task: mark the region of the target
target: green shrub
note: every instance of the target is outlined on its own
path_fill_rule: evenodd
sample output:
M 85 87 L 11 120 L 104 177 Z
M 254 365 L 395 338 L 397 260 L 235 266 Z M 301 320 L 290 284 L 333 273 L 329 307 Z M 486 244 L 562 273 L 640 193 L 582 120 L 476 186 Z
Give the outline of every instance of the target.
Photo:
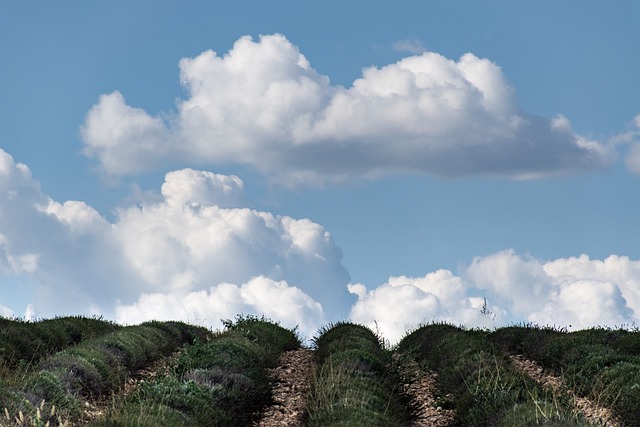
M 466 330 L 439 324 L 424 326 L 408 335 L 398 344 L 398 350 L 413 357 L 421 365 L 436 372 L 440 389 L 444 393 L 454 395 L 455 417 L 451 425 L 455 426 L 566 425 L 587 425 L 584 420 L 575 419 L 572 414 L 572 407 L 567 396 L 555 396 L 548 390 L 543 389 L 513 366 L 503 352 L 509 350 L 516 352 L 538 352 L 554 340 L 561 332 L 549 329 L 536 331 L 533 327 L 513 327 L 491 333 L 478 330 Z M 531 411 L 532 407 L 546 409 L 538 413 Z M 555 408 L 555 412 L 546 417 L 549 408 Z
M 400 394 L 398 389 L 399 377 L 396 371 L 392 369 L 390 353 L 382 348 L 380 339 L 366 327 L 349 323 L 339 323 L 320 331 L 320 335 L 314 338 L 316 357 L 318 368 L 309 399 L 308 410 L 308 426 L 407 426 L 413 417 L 406 398 Z
M 104 335 L 121 328 L 114 323 L 95 318 L 88 318 L 80 316 L 68 316 L 34 322 L 29 322 L 0 318 L 0 358 L 8 367 L 17 367 L 21 365 L 25 367 L 32 366 L 43 357 L 69 346 L 74 345 L 84 340 Z
M 239 335 L 244 337 L 250 341 L 256 343 L 263 351 L 266 363 L 270 366 L 276 366 L 279 355 L 284 351 L 288 351 L 297 349 L 301 347 L 301 342 L 296 330 L 289 330 L 270 320 L 253 316 L 237 316 L 235 321 L 227 320 L 223 321 L 226 330 L 225 335 Z
M 86 340 L 80 344 L 43 359 L 39 364 L 37 372 L 26 372 L 22 382 L 14 381 L 8 384 L 9 394 L 12 398 L 12 409 L 25 413 L 33 419 L 37 406 L 43 399 L 48 405 L 55 405 L 62 416 L 77 419 L 82 415 L 79 409 L 87 399 L 96 399 L 120 388 L 123 384 L 127 374 L 171 353 L 186 343 L 181 340 L 191 339 L 190 334 L 181 332 L 181 326 L 173 324 L 166 327 L 161 323 L 157 322 L 152 324 L 122 328 L 104 336 Z M 56 334 L 49 334 L 49 339 L 53 340 L 52 336 Z M 58 325 L 64 324 L 56 319 Z M 76 321 L 71 319 L 72 324 Z
M 612 407 L 616 415 L 623 421 L 625 426 L 640 426 L 640 383 L 640 364 L 636 359 L 635 363 L 627 362 L 621 362 L 609 368 L 605 368 L 600 374 L 595 382 L 595 386 L 592 392 L 592 397 L 602 399 L 604 404 Z
M 264 357 L 263 353 L 259 345 L 245 338 L 236 336 L 221 336 L 207 343 L 194 345 L 186 349 L 179 359 L 176 368 L 176 374 L 182 375 L 191 370 L 196 369 L 205 369 L 215 367 L 224 367 L 239 370 L 256 368 L 262 366 Z
M 135 394 L 117 405 L 98 425 L 158 425 L 223 426 L 250 425 L 256 415 L 270 400 L 271 389 L 266 368 L 275 364 L 282 351 L 299 347 L 300 343 L 295 333 L 263 318 L 239 316 L 236 322 L 225 322 L 225 331 L 216 335 L 192 336 L 197 341 L 185 348 L 168 375 L 145 383 Z M 127 345 L 117 346 L 123 358 L 127 358 Z

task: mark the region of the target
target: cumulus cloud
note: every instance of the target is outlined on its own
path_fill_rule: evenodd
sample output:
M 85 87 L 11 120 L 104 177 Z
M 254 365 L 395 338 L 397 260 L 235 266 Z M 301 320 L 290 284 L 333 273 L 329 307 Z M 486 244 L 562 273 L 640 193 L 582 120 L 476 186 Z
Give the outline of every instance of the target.
M 118 209 L 114 222 L 108 221 L 89 205 L 79 201 L 58 202 L 45 196 L 25 165 L 14 162 L 10 155 L 0 150 L 0 260 L 0 275 L 27 277 L 38 287 L 30 311 L 42 317 L 69 313 L 100 314 L 130 322 L 145 320 L 150 316 L 188 320 L 207 319 L 216 327 L 220 318 L 232 317 L 239 313 L 265 315 L 292 326 L 299 324 L 307 332 L 322 325 L 322 321 L 335 320 L 346 317 L 352 301 L 345 285 L 349 282 L 349 274 L 341 263 L 342 254 L 329 233 L 321 226 L 309 220 L 274 215 L 249 208 L 244 192 L 244 184 L 240 178 L 189 169 L 168 172 L 161 190 L 161 199 Z
M 594 260 L 587 255 L 544 261 L 509 250 L 474 258 L 456 273 L 441 268 L 421 277 L 393 276 L 380 286 L 369 289 L 363 284 L 353 283 L 341 262 L 342 255 L 327 229 L 307 219 L 297 219 L 252 209 L 244 194 L 244 184 L 240 178 L 186 168 L 167 173 L 158 198 L 120 208 L 111 222 L 83 201 L 58 202 L 45 195 L 27 167 L 0 149 L 0 277 L 4 278 L 0 293 L 0 314 L 9 316 L 22 312 L 28 318 L 76 313 L 101 314 L 130 324 L 148 319 L 177 319 L 217 326 L 219 318 L 230 318 L 239 313 L 265 315 L 288 326 L 299 325 L 301 332 L 310 335 L 325 322 L 348 318 L 378 328 L 392 341 L 396 341 L 410 328 L 423 322 L 440 321 L 490 328 L 516 322 L 529 322 L 579 328 L 628 324 L 640 321 L 640 262 L 616 255 Z M 21 286 L 29 286 L 35 298 L 23 307 L 10 307 L 4 297 L 22 292 Z
M 610 154 L 607 147 L 576 134 L 564 116 L 548 119 L 523 112 L 517 105 L 514 92 L 498 65 L 467 52 L 457 61 L 432 52 L 423 52 L 382 67 L 367 67 L 350 87 L 331 85 L 328 77 L 318 73 L 299 50 L 283 36 L 278 34 L 263 36 L 257 41 L 242 36 L 223 57 L 210 50 L 180 61 L 180 79 L 189 96 L 178 103 L 176 111 L 156 116 L 128 105 L 120 92 L 103 95 L 88 113 L 81 131 L 85 154 L 97 160 L 104 174 L 113 177 L 135 174 L 164 167 L 191 165 L 246 164 L 272 179 L 288 185 L 313 185 L 392 173 L 417 172 L 446 176 L 485 175 L 518 178 L 535 177 L 597 169 L 608 166 Z M 402 46 L 416 49 L 416 44 L 405 42 Z
M 394 342 L 400 339 L 407 330 L 423 322 L 444 321 L 474 327 L 496 327 L 522 322 L 579 329 L 597 326 L 617 326 L 634 324 L 640 320 L 640 262 L 613 255 L 603 260 L 592 260 L 586 255 L 543 262 L 528 256 L 520 256 L 510 249 L 483 257 L 477 257 L 457 275 L 447 270 L 439 270 L 422 277 L 391 277 L 386 283 L 370 291 L 360 284 L 350 286 L 349 291 L 359 296 L 351 312 L 352 319 L 372 327 L 379 327 L 387 338 Z
M 184 293 L 166 293 L 144 294 L 134 303 L 129 305 L 120 305 L 116 307 L 116 320 L 126 323 L 136 323 L 149 319 L 167 320 L 182 319 L 195 323 L 213 324 L 220 319 L 233 319 L 237 314 L 248 313 L 260 313 L 269 318 L 281 320 L 283 326 L 291 328 L 297 327 L 304 336 L 312 336 L 326 321 L 321 305 L 299 289 L 283 281 L 275 281 L 260 275 L 241 285 L 222 283 L 208 289 Z M 215 319 L 210 318 L 217 315 Z

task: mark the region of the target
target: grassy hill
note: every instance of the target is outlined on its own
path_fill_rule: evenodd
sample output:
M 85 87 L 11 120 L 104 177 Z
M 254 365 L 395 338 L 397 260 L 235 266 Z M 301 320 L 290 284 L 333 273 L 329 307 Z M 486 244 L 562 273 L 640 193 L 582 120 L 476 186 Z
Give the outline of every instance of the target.
M 426 324 L 407 334 L 397 345 L 390 348 L 382 337 L 362 325 L 344 322 L 323 327 L 312 340 L 314 366 L 301 424 L 314 427 L 337 426 L 424 426 L 417 396 L 405 384 L 407 371 L 433 375 L 435 386 L 423 392 L 432 394 L 432 413 L 444 410 L 453 415 L 439 425 L 460 426 L 573 426 L 603 425 L 589 414 L 576 410 L 576 401 L 584 398 L 607 409 L 621 426 L 640 426 L 640 332 L 599 328 L 573 332 L 525 325 L 490 330 L 469 330 L 447 324 Z M 32 322 L 0 318 L 0 426 L 88 425 L 103 426 L 254 426 L 273 401 L 271 371 L 278 366 L 281 355 L 303 347 L 299 334 L 265 318 L 239 316 L 224 323 L 224 329 L 217 332 L 180 322 L 148 322 L 133 326 L 122 326 L 97 318 L 67 317 Z M 514 354 L 562 380 L 562 387 L 548 387 L 513 363 Z

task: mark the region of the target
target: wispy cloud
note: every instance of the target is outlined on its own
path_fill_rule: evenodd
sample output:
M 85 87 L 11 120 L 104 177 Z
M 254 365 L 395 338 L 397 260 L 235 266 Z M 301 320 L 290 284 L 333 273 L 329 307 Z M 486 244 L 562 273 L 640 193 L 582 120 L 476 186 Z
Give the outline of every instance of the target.
M 427 51 L 423 44 L 421 40 L 415 39 L 404 39 L 398 41 L 394 43 L 392 47 L 394 51 L 413 54 L 418 55 L 416 54 L 421 54 Z
M 103 95 L 87 115 L 82 131 L 85 155 L 95 159 L 105 176 L 115 177 L 196 165 L 203 167 L 222 164 L 248 165 L 273 180 L 291 186 L 316 185 L 395 173 L 416 172 L 446 176 L 485 175 L 513 178 L 532 178 L 600 169 L 609 166 L 612 156 L 607 146 L 576 134 L 565 117 L 546 118 L 523 112 L 517 105 L 514 91 L 498 66 L 489 60 L 466 54 L 456 61 L 432 52 L 424 52 L 381 67 L 370 67 L 348 88 L 332 85 L 328 77 L 318 73 L 299 50 L 282 35 L 268 35 L 255 41 L 248 37 L 240 38 L 228 53 L 222 56 L 210 51 L 180 61 L 181 81 L 190 95 L 178 103 L 176 111 L 156 116 L 128 105 L 120 92 Z M 404 46 L 419 49 L 419 44 L 407 42 Z

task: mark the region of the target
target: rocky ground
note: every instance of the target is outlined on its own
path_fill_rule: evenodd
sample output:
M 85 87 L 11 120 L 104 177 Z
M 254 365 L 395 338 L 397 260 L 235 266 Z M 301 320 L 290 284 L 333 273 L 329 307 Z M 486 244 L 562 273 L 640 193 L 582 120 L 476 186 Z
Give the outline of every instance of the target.
M 448 425 L 454 417 L 454 411 L 450 409 L 445 409 L 436 401 L 437 391 L 436 373 L 421 370 L 415 360 L 407 363 L 401 374 L 403 382 L 402 387 L 403 392 L 410 397 L 417 410 L 417 418 L 412 427 L 443 427 Z
M 274 385 L 273 390 L 273 404 L 265 409 L 260 419 L 253 427 L 301 427 L 303 423 L 303 418 L 311 381 L 315 368 L 312 350 L 303 348 L 286 352 L 281 355 L 279 366 L 269 372 Z
M 577 396 L 565 387 L 562 378 L 546 370 L 534 361 L 526 359 L 523 355 L 511 356 L 511 360 L 514 365 L 535 381 L 560 393 L 567 393 L 573 401 L 577 412 L 581 414 L 590 421 L 602 426 L 609 427 L 619 427 L 621 424 L 615 420 L 610 410 L 586 398 Z

